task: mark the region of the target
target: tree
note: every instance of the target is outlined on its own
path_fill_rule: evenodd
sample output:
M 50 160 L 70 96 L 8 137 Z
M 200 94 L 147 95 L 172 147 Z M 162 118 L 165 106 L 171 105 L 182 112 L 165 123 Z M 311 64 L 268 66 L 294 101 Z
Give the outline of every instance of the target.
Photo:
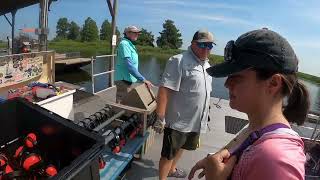
M 177 49 L 181 47 L 182 43 L 181 34 L 174 24 L 175 23 L 171 20 L 166 20 L 164 24 L 163 25 L 163 30 L 164 31 L 160 32 L 160 37 L 157 38 L 157 45 L 162 48 L 170 48 Z
M 108 40 L 106 41 L 110 42 L 112 38 L 112 27 L 111 23 L 107 20 L 105 20 L 102 25 L 100 31 L 100 40 Z M 120 35 L 120 33 L 117 27 L 116 28 L 116 34 L 118 38 Z
M 145 29 L 142 28 L 141 30 L 141 34 L 139 36 L 137 41 L 135 42 L 139 45 L 147 46 L 151 46 L 154 47 L 154 34 L 153 36 L 151 31 L 149 32 Z
M 67 38 L 68 36 L 68 39 L 74 40 L 78 40 L 80 37 L 80 27 L 73 21 L 72 21 L 69 26 L 68 34 Z
M 89 17 L 86 19 L 81 32 L 81 40 L 84 41 L 95 41 L 99 39 L 99 37 L 98 32 L 99 34 L 98 28 L 95 21 Z
M 112 32 L 112 28 L 111 23 L 107 20 L 105 20 L 102 24 L 100 31 L 100 40 L 106 40 L 110 41 L 111 40 Z
M 69 24 L 67 18 L 60 18 L 57 23 L 56 30 L 56 38 L 59 39 L 66 39 L 68 34 Z

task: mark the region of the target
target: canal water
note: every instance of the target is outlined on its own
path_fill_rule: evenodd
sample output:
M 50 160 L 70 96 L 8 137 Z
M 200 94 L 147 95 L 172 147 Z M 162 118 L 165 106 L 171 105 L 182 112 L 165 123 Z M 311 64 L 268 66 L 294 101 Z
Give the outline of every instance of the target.
M 158 59 L 155 57 L 141 57 L 139 64 L 139 71 L 149 80 L 154 84 L 158 85 L 161 75 L 165 66 L 166 60 L 162 59 Z M 78 71 L 59 73 L 56 76 L 56 80 L 64 81 L 82 86 L 87 92 L 92 92 L 91 77 L 91 64 L 83 67 Z M 305 84 L 308 89 L 310 93 L 311 98 L 311 110 L 320 112 L 320 86 L 316 84 L 306 81 L 300 80 Z M 224 99 L 228 99 L 228 91 L 224 86 L 225 78 L 214 78 L 212 85 L 213 90 L 210 96 Z M 109 81 L 109 77 L 106 75 L 98 77 L 95 78 L 95 92 L 99 91 L 105 88 L 108 81 Z M 94 71 L 95 73 L 99 73 L 105 71 L 109 65 L 106 61 L 100 60 L 102 61 L 96 61 Z

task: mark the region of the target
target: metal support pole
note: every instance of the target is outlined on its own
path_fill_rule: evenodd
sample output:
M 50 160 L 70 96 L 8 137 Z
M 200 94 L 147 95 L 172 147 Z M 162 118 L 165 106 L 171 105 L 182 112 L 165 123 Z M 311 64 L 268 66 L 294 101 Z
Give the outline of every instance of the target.
M 39 38 L 39 51 L 47 51 L 47 44 L 48 26 L 48 12 L 49 0 L 40 0 L 40 7 L 39 24 L 39 32 L 38 30 Z
M 14 54 L 14 52 L 13 45 L 15 41 L 14 42 L 15 35 L 14 31 L 15 33 L 15 17 L 17 10 L 13 10 L 11 13 L 12 17 L 12 44 L 11 51 L 12 49 L 12 54 Z
M 13 54 L 14 53 L 13 50 L 13 43 L 14 37 L 15 25 L 14 27 L 15 23 L 15 15 L 17 11 L 18 10 L 14 10 L 10 13 L 12 14 L 12 19 L 10 23 L 10 21 L 6 15 L 4 15 L 5 18 L 11 27 L 12 30 L 11 35 L 11 40 L 8 36 L 7 38 L 8 42 L 8 52 L 9 54 Z
M 10 26 L 12 26 L 12 24 L 6 15 L 4 14 L 5 19 L 6 19 Z
M 95 94 L 95 83 L 94 79 L 95 81 L 94 70 L 94 59 L 95 58 L 91 57 L 91 78 L 92 84 L 91 82 L 92 86 L 92 93 Z
M 111 0 L 108 0 L 108 4 L 110 13 L 112 17 L 112 41 L 116 40 L 114 38 L 116 35 L 116 22 L 117 10 L 117 6 L 118 0 L 114 0 L 113 2 L 113 6 L 111 8 Z M 110 80 L 109 85 L 110 87 L 114 85 L 114 73 L 111 73 L 110 76 Z M 114 55 L 115 53 L 116 44 L 115 44 L 111 42 L 111 54 Z M 109 70 L 113 70 L 114 68 L 115 58 L 114 56 L 110 57 L 112 58 L 110 67 L 111 69 Z

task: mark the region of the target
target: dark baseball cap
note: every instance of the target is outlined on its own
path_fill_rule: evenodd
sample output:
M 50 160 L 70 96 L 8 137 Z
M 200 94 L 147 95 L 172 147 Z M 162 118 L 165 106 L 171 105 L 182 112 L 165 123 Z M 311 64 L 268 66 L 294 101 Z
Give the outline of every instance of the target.
M 215 77 L 223 77 L 239 72 L 248 68 L 254 68 L 263 69 L 285 74 L 289 74 L 297 72 L 298 68 L 298 60 L 294 51 L 286 39 L 281 36 L 277 33 L 273 31 L 272 31 L 265 28 L 261 29 L 248 32 L 242 35 L 235 41 L 229 41 L 226 46 L 224 52 L 224 62 L 213 66 L 207 69 L 208 74 Z

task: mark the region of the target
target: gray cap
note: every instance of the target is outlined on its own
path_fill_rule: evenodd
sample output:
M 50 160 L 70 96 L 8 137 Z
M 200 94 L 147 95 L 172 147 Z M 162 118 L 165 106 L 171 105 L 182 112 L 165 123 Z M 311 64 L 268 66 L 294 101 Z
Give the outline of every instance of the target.
M 199 42 L 213 42 L 211 43 L 215 44 L 214 42 L 213 35 L 212 33 L 205 29 L 201 29 L 197 31 L 194 35 L 192 41 Z
M 298 71 L 298 59 L 293 49 L 287 40 L 277 33 L 273 31 L 264 28 L 262 29 L 256 30 L 248 32 L 242 35 L 235 41 L 229 41 L 226 46 L 224 54 L 224 58 L 225 62 L 213 66 L 207 69 L 208 74 L 215 77 L 224 77 L 251 67 L 261 69 L 287 74 L 294 73 Z
M 124 29 L 124 33 L 131 32 L 141 32 L 141 30 L 135 26 L 128 26 Z

